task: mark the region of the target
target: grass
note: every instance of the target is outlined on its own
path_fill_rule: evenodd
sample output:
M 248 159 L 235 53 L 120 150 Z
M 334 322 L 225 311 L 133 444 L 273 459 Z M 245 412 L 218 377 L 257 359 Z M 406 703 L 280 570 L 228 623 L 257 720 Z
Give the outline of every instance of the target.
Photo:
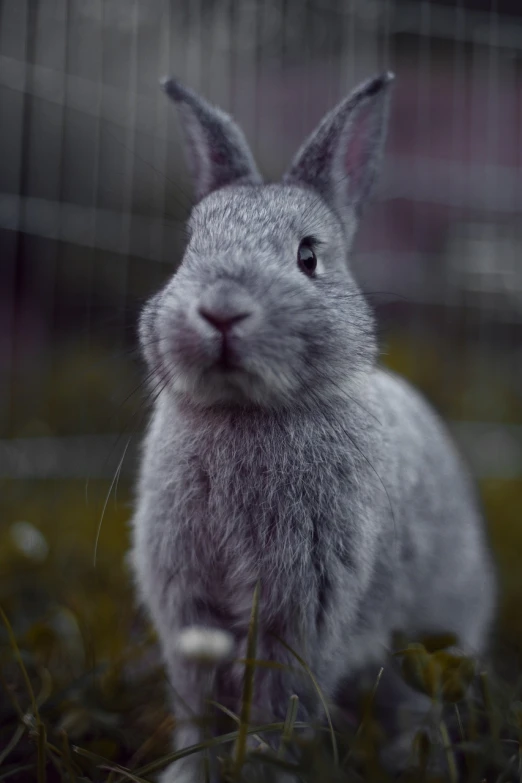
M 17 590 L 0 613 L 0 682 L 4 698 L 0 699 L 0 780 L 23 781 L 114 783 L 126 780 L 153 781 L 155 772 L 177 757 L 170 752 L 170 736 L 175 720 L 165 709 L 166 684 L 154 636 L 143 619 L 133 610 L 132 593 L 123 563 L 117 572 L 105 562 L 93 576 L 92 567 L 78 560 L 71 562 L 60 592 L 56 575 L 46 575 L 48 566 L 15 558 L 11 566 L 17 573 Z M 447 651 L 448 640 L 426 640 L 424 645 L 407 645 L 399 654 L 406 682 L 431 696 L 434 709 L 412 743 L 411 766 L 400 779 L 407 781 L 510 781 L 522 779 L 522 702 L 518 701 L 516 683 L 510 688 L 496 674 L 475 671 L 471 662 Z M 299 776 L 306 783 L 388 780 L 376 761 L 382 733 L 370 710 L 378 681 L 361 706 L 359 726 L 352 731 L 324 728 L 315 740 L 303 740 L 303 724 L 296 721 L 297 697 L 290 698 L 286 720 L 263 726 L 251 725 L 249 715 L 255 669 L 256 611 L 254 607 L 245 672 L 244 698 L 236 729 L 193 750 L 215 746 L 231 781 L 271 781 L 275 766 L 292 767 L 299 756 Z M 275 751 L 251 750 L 246 738 L 253 734 L 270 737 Z M 84 604 L 74 586 L 67 583 L 73 571 L 84 590 Z M 437 776 L 430 773 L 430 759 L 443 760 Z M 298 664 L 307 666 L 295 651 Z

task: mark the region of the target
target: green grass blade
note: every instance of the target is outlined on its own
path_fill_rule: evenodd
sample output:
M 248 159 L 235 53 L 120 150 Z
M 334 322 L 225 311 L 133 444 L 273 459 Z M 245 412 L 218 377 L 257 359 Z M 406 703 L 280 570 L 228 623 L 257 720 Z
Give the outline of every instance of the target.
M 382 666 L 379 671 L 367 704 L 361 721 L 355 733 L 354 739 L 354 743 L 360 736 L 368 719 L 370 718 L 373 705 L 376 693 L 384 671 Z M 348 751 L 343 759 L 342 766 L 344 767 L 350 759 L 354 751 L 355 744 L 353 744 Z
M 17 699 L 15 695 L 11 690 L 8 685 L 0 669 L 0 684 L 4 690 L 7 697 L 11 703 L 20 720 L 23 721 L 24 719 L 24 712 Z
M 277 753 L 277 757 L 281 758 L 284 752 L 285 748 L 290 743 L 292 736 L 298 708 L 299 704 L 298 696 L 294 694 L 290 698 L 282 734 L 280 744 Z
M 451 783 L 458 783 L 458 773 L 454 754 L 446 724 L 441 720 L 439 727 L 440 732 L 444 749 L 446 754 L 449 776 Z
M 239 716 L 231 710 L 217 702 L 213 700 L 209 699 L 208 702 L 209 705 L 214 707 L 222 712 L 232 719 L 237 724 L 239 724 L 240 720 Z
M 494 743 L 498 743 L 500 734 L 500 728 L 489 684 L 488 676 L 486 672 L 481 672 L 479 676 L 479 683 L 484 704 L 484 708 L 486 713 L 489 724 L 492 739 Z
M 75 776 L 80 775 L 80 768 L 72 761 L 68 744 L 67 745 L 67 749 L 61 749 L 57 746 L 49 741 L 47 737 L 46 742 L 46 749 L 59 758 L 61 762 L 63 762 L 69 772 L 70 776 L 73 781 L 77 778 Z
M 98 767 L 112 767 L 112 771 L 123 775 L 131 771 L 123 766 L 115 764 L 108 759 L 100 755 L 87 750 L 78 746 L 74 745 L 72 749 L 74 753 L 90 761 Z
M 260 586 L 258 582 L 254 591 L 252 609 L 248 632 L 247 645 L 247 652 L 244 677 L 242 700 L 239 725 L 233 765 L 233 779 L 238 780 L 246 757 L 248 732 L 254 689 L 254 681 L 256 668 L 254 664 L 256 656 Z
M 221 711 L 233 720 L 234 720 L 236 724 L 239 724 L 240 720 L 239 716 L 232 711 L 226 707 L 213 700 L 208 700 L 208 704 L 216 708 Z M 254 738 L 262 745 L 262 739 L 259 735 L 253 734 Z
M 33 763 L 28 765 L 25 765 L 11 768 L 11 769 L 0 774 L 0 781 L 6 780 L 14 775 L 18 775 L 23 772 L 28 772 L 32 771 L 34 774 L 34 767 Z
M 315 677 L 307 664 L 301 656 L 287 644 L 284 640 L 279 637 L 277 637 L 279 641 L 296 659 L 301 665 L 309 677 L 318 695 L 324 709 L 330 731 L 332 750 L 335 766 L 339 766 L 339 756 L 337 743 L 329 709 L 326 701 L 319 685 Z
M 460 737 L 463 742 L 467 740 L 466 739 L 464 728 L 461 717 L 459 708 L 457 703 L 455 703 L 454 705 L 455 715 L 456 713 L 456 718 L 459 730 Z
M 204 742 L 193 745 L 165 756 L 155 761 L 150 763 L 138 770 L 138 774 L 145 775 L 163 768 L 168 764 L 192 754 L 211 748 L 218 747 L 227 743 L 237 741 L 239 734 L 238 730 L 227 734 L 212 738 Z M 281 731 L 284 727 L 284 722 L 277 722 L 254 727 L 248 729 L 247 734 L 252 735 L 270 733 Z M 304 723 L 295 723 L 293 728 L 308 728 L 308 724 Z
M 0 765 L 3 763 L 9 754 L 16 746 L 21 739 L 25 732 L 25 728 L 23 725 L 19 725 L 11 739 L 0 753 Z
M 25 666 L 11 625 L 2 607 L 0 607 L 0 616 L 6 628 L 8 635 L 10 644 L 18 664 L 21 670 L 31 702 L 32 710 L 35 718 L 39 723 L 39 718 L 38 709 L 33 688 L 32 687 L 28 673 Z
M 69 781 L 69 783 L 74 783 L 75 779 L 74 764 L 71 757 L 71 752 L 68 735 L 65 731 L 62 731 L 62 757 Z

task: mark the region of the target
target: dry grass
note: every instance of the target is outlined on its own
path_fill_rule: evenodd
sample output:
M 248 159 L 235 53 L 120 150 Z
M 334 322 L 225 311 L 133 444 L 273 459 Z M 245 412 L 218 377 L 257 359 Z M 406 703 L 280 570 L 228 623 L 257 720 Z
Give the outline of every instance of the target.
M 38 563 L 11 552 L 9 572 L 3 581 L 0 646 L 2 698 L 0 702 L 0 781 L 94 781 L 154 780 L 154 773 L 173 758 L 168 746 L 174 719 L 165 711 L 166 684 L 152 633 L 133 608 L 132 594 L 123 563 L 118 569 L 114 558 L 101 558 L 96 571 L 85 558 L 72 556 L 61 563 Z M 402 780 L 499 781 L 521 779 L 522 704 L 511 689 L 490 674 L 474 671 L 470 662 L 453 656 L 432 640 L 424 646 L 407 646 L 403 655 L 403 675 L 410 684 L 432 695 L 434 710 L 412 745 L 411 767 Z M 231 780 L 270 781 L 274 765 L 297 764 L 304 783 L 336 781 L 386 781 L 376 759 L 382 735 L 371 713 L 371 694 L 362 706 L 358 730 L 335 733 L 334 742 L 326 725 L 315 742 L 302 743 L 302 725 L 295 722 L 295 699 L 290 701 L 286 722 L 263 727 L 248 724 L 248 702 L 241 712 L 242 724 L 222 738 L 219 754 Z M 262 734 L 270 732 L 276 752 L 250 752 L 245 745 L 246 733 Z M 248 700 L 256 666 L 247 666 L 244 694 Z M 436 778 L 429 771 L 430 758 L 443 764 Z M 337 763 L 331 749 L 337 748 Z

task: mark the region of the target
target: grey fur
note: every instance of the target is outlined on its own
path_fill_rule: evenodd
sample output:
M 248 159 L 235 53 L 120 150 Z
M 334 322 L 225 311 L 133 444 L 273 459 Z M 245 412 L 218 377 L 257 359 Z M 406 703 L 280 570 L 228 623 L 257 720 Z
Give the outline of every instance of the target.
M 329 113 L 325 117 L 313 134 L 303 144 L 284 179 L 288 183 L 305 183 L 313 187 L 337 213 L 342 222 L 348 222 L 353 227 L 353 217 L 359 217 L 363 207 L 369 200 L 378 174 L 386 134 L 390 95 L 389 88 L 395 76 L 388 72 L 363 83 Z
M 378 367 L 374 319 L 348 267 L 349 245 L 357 215 L 374 177 L 384 135 L 383 90 L 389 79 L 360 89 L 335 109 L 303 148 L 283 185 L 245 185 L 243 136 L 225 120 L 231 173 L 229 186 L 214 190 L 195 207 L 189 222 L 191 236 L 182 264 L 166 287 L 145 308 L 140 322 L 141 346 L 153 374 L 154 410 L 144 444 L 133 526 L 133 561 L 138 591 L 159 632 L 179 717 L 185 708 L 200 714 L 207 688 L 196 665 L 181 659 L 175 649 L 179 630 L 195 624 L 224 628 L 234 634 L 238 658 L 243 654 L 255 581 L 261 580 L 259 657 L 295 663 L 276 637 L 281 637 L 307 660 L 328 700 L 335 700 L 344 682 L 386 659 L 396 629 L 410 635 L 454 631 L 466 652 L 483 654 L 495 605 L 495 578 L 473 485 L 439 418 L 406 382 Z M 254 719 L 283 718 L 291 693 L 300 695 L 303 717 L 316 718 L 322 711 L 306 677 L 277 669 L 259 669 L 256 682 Z M 225 664 L 213 671 L 217 699 L 238 713 L 242 670 L 237 664 Z M 225 318 L 241 317 L 227 332 L 229 355 L 239 369 L 225 371 L 216 365 L 224 345 L 222 332 L 201 316 L 201 308 Z M 163 780 L 196 783 L 203 779 L 199 756 L 189 756 L 165 772 Z M 372 129 L 359 159 L 342 154 L 356 132 L 362 94 Z M 306 236 L 314 237 L 319 264 L 315 280 L 304 275 L 296 263 L 299 242 Z M 340 196 L 335 183 L 355 170 L 338 171 L 341 158 L 355 167 L 357 187 Z M 181 725 L 175 742 L 180 747 L 199 741 L 195 725 Z M 211 146 L 211 135 L 224 136 L 215 123 L 198 136 Z M 208 182 L 223 182 L 223 174 L 208 172 Z M 206 166 L 212 157 L 199 147 Z M 185 92 L 170 94 L 183 104 Z M 234 138 L 240 163 L 234 161 Z
M 256 183 L 260 184 L 262 180 L 242 131 L 225 112 L 211 105 L 191 90 L 172 79 L 164 79 L 161 86 L 169 96 L 178 103 L 195 191 L 196 200 L 200 200 L 209 193 L 232 182 Z

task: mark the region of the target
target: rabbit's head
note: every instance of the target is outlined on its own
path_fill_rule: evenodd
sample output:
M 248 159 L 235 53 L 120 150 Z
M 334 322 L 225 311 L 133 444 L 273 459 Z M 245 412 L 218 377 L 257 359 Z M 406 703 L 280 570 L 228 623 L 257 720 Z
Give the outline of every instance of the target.
M 328 114 L 298 152 L 281 184 L 263 184 L 241 130 L 228 116 L 173 80 L 164 82 L 165 91 L 179 105 L 195 187 L 197 201 L 188 223 L 189 241 L 181 263 L 169 284 L 147 304 L 140 322 L 141 345 L 156 380 L 170 392 L 201 405 L 252 405 L 264 407 L 310 405 L 344 393 L 375 362 L 376 346 L 372 315 L 349 270 L 348 255 L 360 213 L 372 189 L 383 149 L 391 74 L 387 74 L 364 83 Z

